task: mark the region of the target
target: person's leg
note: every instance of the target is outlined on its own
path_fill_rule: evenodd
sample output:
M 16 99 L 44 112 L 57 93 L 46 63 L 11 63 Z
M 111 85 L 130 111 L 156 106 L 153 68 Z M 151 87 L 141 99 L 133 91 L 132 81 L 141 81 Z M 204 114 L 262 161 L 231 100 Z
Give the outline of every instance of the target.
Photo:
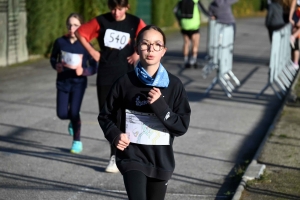
M 101 109 L 104 105 L 106 98 L 111 86 L 102 85 L 98 85 L 97 88 L 98 104 L 99 112 L 100 114 Z
M 97 88 L 98 105 L 99 111 L 100 112 L 102 107 L 104 106 L 106 99 L 107 96 L 110 90 L 111 86 L 112 85 L 98 85 Z
M 69 109 L 69 113 L 73 130 L 73 142 L 71 150 L 71 153 L 80 153 L 82 150 L 82 143 L 80 140 L 81 127 L 80 110 L 83 98 L 85 91 L 85 87 L 78 87 L 71 92 L 70 98 Z
M 183 37 L 184 41 L 183 48 L 183 56 L 188 58 L 189 56 L 190 41 L 190 39 L 188 35 L 184 34 Z
M 110 90 L 111 86 L 112 85 L 107 85 L 101 86 L 103 85 L 98 85 L 97 88 L 98 101 L 99 113 L 104 105 L 106 100 L 106 98 Z M 108 164 L 105 170 L 107 172 L 111 173 L 115 173 L 119 172 L 119 171 L 116 165 L 115 160 L 116 159 L 115 157 L 117 149 L 116 148 L 114 145 L 111 145 L 110 150 L 111 150 L 110 155 L 110 159 Z
M 296 38 L 296 39 L 293 44 L 295 44 L 292 47 L 292 57 L 293 65 L 292 65 L 297 71 L 299 67 L 299 59 L 300 55 L 299 50 L 299 38 Z
M 65 91 L 57 90 L 56 105 L 56 109 L 57 115 L 60 119 L 64 120 L 65 119 L 70 119 L 69 116 L 69 97 L 70 93 Z
M 235 42 L 236 34 L 236 23 L 232 23 L 234 34 L 234 40 Z
M 293 38 L 297 38 L 300 34 L 300 28 L 294 28 L 292 32 L 293 32 L 292 35 Z
M 189 59 L 189 55 L 190 43 L 190 39 L 189 35 L 184 32 L 182 32 L 183 40 L 184 44 L 183 42 L 183 48 L 182 50 L 184 58 L 184 64 L 186 68 L 190 67 L 188 66 L 189 62 L 188 64 Z
M 199 46 L 200 40 L 200 33 L 198 32 L 193 34 L 192 34 L 191 38 L 192 42 L 192 58 L 190 60 L 190 65 L 194 66 L 196 69 L 197 65 L 197 59 Z
M 272 27 L 269 26 L 267 27 L 268 31 L 269 39 L 270 43 L 272 43 L 272 39 L 273 31 Z
M 148 178 L 147 181 L 147 200 L 164 200 L 167 189 L 168 181 L 164 180 L 161 180 L 152 178 Z
M 299 59 L 300 55 L 299 48 L 300 50 L 299 45 L 299 38 L 296 38 L 295 43 L 295 48 L 293 52 L 293 66 L 297 71 L 299 68 Z
M 294 53 L 294 59 L 293 60 L 295 65 L 297 65 L 299 61 L 299 50 L 295 50 Z
M 80 115 L 80 110 L 86 88 L 84 87 L 79 87 L 81 88 L 77 88 L 75 91 L 71 92 L 70 98 L 69 111 L 71 121 L 73 126 L 74 132 L 73 139 L 77 141 L 80 141 L 81 122 Z
M 147 178 L 142 172 L 133 170 L 135 171 L 129 171 L 124 173 L 123 176 L 124 184 L 126 189 L 127 195 L 129 200 L 148 200 L 146 195 L 147 191 L 146 192 L 147 182 Z
M 294 15 L 293 20 L 294 18 L 295 24 L 292 28 L 292 36 L 291 34 L 290 40 L 292 48 L 295 48 L 295 42 L 297 37 L 299 36 L 300 32 L 300 22 L 297 16 Z

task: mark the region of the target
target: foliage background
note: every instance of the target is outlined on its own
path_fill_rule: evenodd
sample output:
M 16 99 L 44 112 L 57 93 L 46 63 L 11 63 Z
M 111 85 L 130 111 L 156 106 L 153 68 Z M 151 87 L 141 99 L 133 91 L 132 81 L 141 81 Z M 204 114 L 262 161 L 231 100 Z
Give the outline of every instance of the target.
M 29 54 L 38 54 L 48 56 L 50 53 L 54 40 L 67 32 L 65 20 L 70 13 L 75 12 L 82 14 L 85 20 L 88 21 L 98 15 L 109 11 L 107 4 L 107 0 L 62 0 L 26 0 L 27 18 L 27 26 L 28 30 L 27 39 L 27 43 Z M 178 0 L 151 0 L 151 23 L 163 27 L 176 27 L 176 21 L 173 13 L 173 9 Z M 236 17 L 251 15 L 261 10 L 262 0 L 240 0 L 235 4 L 233 6 L 233 12 Z M 129 13 L 135 14 L 137 3 L 145 0 L 129 0 L 130 6 Z

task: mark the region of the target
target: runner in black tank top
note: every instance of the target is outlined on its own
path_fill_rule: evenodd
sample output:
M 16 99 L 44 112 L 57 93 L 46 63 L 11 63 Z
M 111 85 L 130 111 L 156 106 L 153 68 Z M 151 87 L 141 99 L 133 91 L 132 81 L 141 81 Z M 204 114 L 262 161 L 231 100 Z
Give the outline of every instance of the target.
M 77 31 L 76 35 L 89 52 L 93 58 L 99 61 L 99 65 L 97 77 L 97 90 L 99 113 L 103 106 L 107 95 L 113 83 L 121 76 L 134 69 L 134 63 L 138 60 L 139 56 L 134 52 L 135 39 L 139 31 L 146 25 L 143 20 L 133 15 L 126 13 L 129 8 L 128 0 L 108 0 L 108 5 L 110 12 L 96 17 L 87 23 L 82 25 Z M 106 172 L 117 173 L 118 169 L 115 163 L 115 157 L 116 149 L 112 144 L 111 149 L 111 154 L 109 163 L 106 168 Z M 95 38 L 97 39 L 100 47 L 100 52 L 97 51 L 89 46 L 88 42 Z

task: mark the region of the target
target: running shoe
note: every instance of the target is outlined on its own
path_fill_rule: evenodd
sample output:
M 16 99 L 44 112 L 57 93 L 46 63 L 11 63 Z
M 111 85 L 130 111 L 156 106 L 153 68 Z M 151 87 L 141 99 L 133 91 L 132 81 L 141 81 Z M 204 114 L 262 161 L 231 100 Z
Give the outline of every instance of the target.
M 73 125 L 72 127 L 72 123 L 70 120 L 68 127 L 68 129 L 69 135 L 73 136 L 74 134 Z
M 83 149 L 82 142 L 80 141 L 73 141 L 72 147 L 70 151 L 72 153 L 77 154 L 81 153 L 82 149 Z
M 106 168 L 105 171 L 109 173 L 118 173 L 119 171 L 119 170 L 116 165 L 115 156 L 114 154 L 113 156 L 111 156 L 109 163 Z
M 185 63 L 184 66 L 185 69 L 187 69 L 191 68 L 191 65 L 189 63 Z

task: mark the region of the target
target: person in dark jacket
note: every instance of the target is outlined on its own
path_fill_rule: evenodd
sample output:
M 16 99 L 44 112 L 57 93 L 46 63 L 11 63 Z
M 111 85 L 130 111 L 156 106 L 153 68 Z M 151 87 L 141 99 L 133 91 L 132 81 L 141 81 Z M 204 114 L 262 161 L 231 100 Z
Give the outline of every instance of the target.
M 74 33 L 83 22 L 82 17 L 76 13 L 71 13 L 67 19 L 66 23 L 68 30 L 68 34 L 55 40 L 50 59 L 51 65 L 57 72 L 56 86 L 57 88 L 57 116 L 61 119 L 66 119 L 70 120 L 69 127 L 68 125 L 69 134 L 73 136 L 73 141 L 71 149 L 71 153 L 80 153 L 82 150 L 82 143 L 80 139 L 81 126 L 80 109 L 85 91 L 87 86 L 87 76 L 93 75 L 97 72 L 98 64 L 89 54 L 77 39 Z
M 121 76 L 134 69 L 134 63 L 138 60 L 139 56 L 134 52 L 135 39 L 139 31 L 146 25 L 144 21 L 136 16 L 127 13 L 129 6 L 128 0 L 107 0 L 110 11 L 94 18 L 87 23 L 82 25 L 77 31 L 76 34 L 80 41 L 83 45 L 93 57 L 95 60 L 99 61 L 99 66 L 97 74 L 97 87 L 98 107 L 100 111 L 103 106 L 108 93 L 114 82 Z M 115 163 L 115 154 L 116 150 L 114 146 L 111 146 L 110 159 L 105 171 L 111 173 L 117 173 L 118 169 Z M 100 47 L 100 52 L 97 51 L 88 44 L 88 42 L 95 38 L 97 39 Z
M 110 91 L 106 100 L 105 104 L 98 117 L 99 124 L 107 140 L 117 148 L 116 157 L 117 166 L 123 176 L 125 186 L 129 200 L 143 200 L 148 199 L 163 200 L 166 192 L 168 181 L 171 177 L 175 167 L 174 155 L 172 145 L 175 137 L 184 135 L 187 131 L 189 126 L 191 111 L 187 95 L 183 85 L 179 78 L 169 73 L 160 62 L 166 51 L 166 37 L 160 28 L 152 25 L 148 25 L 139 32 L 137 39 L 136 51 L 140 57 L 140 61 L 137 65 L 134 70 L 121 77 L 115 82 Z M 118 119 L 119 110 L 122 116 Z M 119 119 L 121 126 L 117 126 Z
M 231 6 L 235 3 L 239 1 L 237 0 L 213 0 L 210 5 L 209 8 L 209 12 L 211 19 L 213 19 L 217 21 L 219 23 L 225 24 L 232 25 L 234 29 L 234 32 L 236 32 L 236 25 L 234 15 L 233 15 Z
M 269 38 L 272 43 L 272 39 L 273 31 L 277 30 L 281 28 L 285 25 L 285 22 L 283 16 L 283 8 L 281 4 L 280 5 L 279 0 L 272 0 L 270 4 L 268 6 L 268 10 L 265 21 L 265 24 L 268 30 L 269 34 Z

